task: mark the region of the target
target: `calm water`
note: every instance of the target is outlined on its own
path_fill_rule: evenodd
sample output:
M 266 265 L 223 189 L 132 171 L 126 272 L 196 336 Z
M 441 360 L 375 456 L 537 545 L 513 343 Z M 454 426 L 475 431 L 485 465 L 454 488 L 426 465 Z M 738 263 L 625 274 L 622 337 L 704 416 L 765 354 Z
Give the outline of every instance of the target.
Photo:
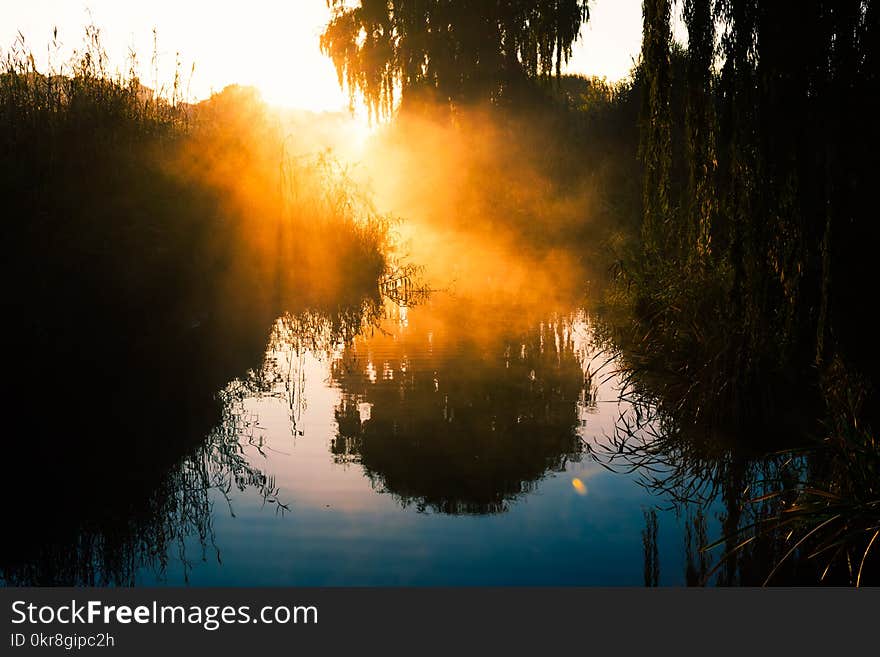
M 137 584 L 262 585 L 642 585 L 645 581 L 646 510 L 665 502 L 640 485 L 644 473 L 611 472 L 593 459 L 585 447 L 608 449 L 621 417 L 632 411 L 621 402 L 613 364 L 595 343 L 591 318 L 580 308 L 524 308 L 438 293 L 418 305 L 404 308 L 388 300 L 362 323 L 357 312 L 343 317 L 309 314 L 278 319 L 262 369 L 244 374 L 225 389 L 223 419 L 200 450 L 174 474 L 158 550 L 146 557 L 134 555 L 130 580 Z M 659 512 L 656 545 L 660 584 L 685 584 L 686 519 L 672 510 Z M 718 532 L 717 520 L 708 519 L 709 536 Z

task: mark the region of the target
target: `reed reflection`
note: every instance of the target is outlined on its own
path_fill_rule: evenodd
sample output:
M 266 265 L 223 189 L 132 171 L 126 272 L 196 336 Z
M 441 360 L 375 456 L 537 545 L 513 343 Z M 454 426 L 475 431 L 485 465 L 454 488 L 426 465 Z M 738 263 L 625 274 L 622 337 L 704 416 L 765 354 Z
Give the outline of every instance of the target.
M 32 398 L 10 425 L 19 436 L 31 435 L 32 441 L 14 440 L 8 452 L 15 463 L 34 459 L 34 446 L 50 448 L 53 458 L 38 462 L 40 480 L 27 468 L 12 471 L 12 488 L 23 493 L 18 501 L 5 507 L 12 531 L 0 545 L 0 580 L 4 585 L 77 586 L 135 585 L 145 573 L 162 582 L 170 568 L 186 582 L 194 565 L 209 560 L 222 562 L 224 548 L 215 540 L 214 523 L 218 513 L 235 515 L 234 496 L 242 492 L 254 496 L 280 516 L 291 510 L 272 472 L 258 419 L 248 402 L 259 396 L 283 396 L 291 402 L 291 418 L 305 399 L 294 375 L 296 368 L 272 358 L 281 340 L 290 354 L 320 348 L 322 339 L 351 335 L 378 302 L 376 296 L 365 296 L 360 302 L 340 308 L 315 307 L 277 319 L 270 332 L 259 318 L 235 323 L 211 322 L 195 327 L 178 341 L 165 340 L 164 359 L 150 367 L 138 360 L 158 353 L 146 339 L 131 339 L 124 350 L 114 341 L 92 351 L 95 366 L 77 371 L 81 391 L 57 399 L 55 415 L 35 421 L 43 397 Z M 73 445 L 61 439 L 69 428 L 89 433 L 88 447 Z M 115 363 L 123 357 L 129 358 L 125 370 Z
M 613 434 L 588 446 L 590 456 L 613 472 L 635 474 L 641 484 L 655 496 L 657 506 L 671 508 L 684 520 L 683 552 L 685 556 L 684 580 L 688 585 L 759 586 L 765 585 L 868 584 L 877 580 L 877 563 L 870 550 L 877 531 L 876 485 L 863 468 L 843 467 L 851 457 L 836 451 L 833 441 L 787 447 L 788 435 L 771 422 L 757 440 L 727 433 L 723 425 L 693 422 L 699 410 L 667 404 L 661 393 L 663 386 L 626 363 L 626 352 L 618 352 L 616 368 L 620 377 L 618 415 Z M 646 574 L 660 569 L 656 561 L 657 514 L 646 512 L 645 545 L 646 584 L 658 580 Z M 769 453 L 758 445 L 772 439 L 779 448 Z M 713 516 L 717 526 L 710 534 L 708 517 Z
M 242 440 L 254 445 L 253 421 L 241 404 L 243 387 L 235 381 L 218 395 L 222 403 L 221 420 L 198 445 L 188 448 L 169 465 L 167 447 L 156 447 L 156 453 L 137 462 L 124 446 L 120 451 L 125 455 L 117 461 L 113 453 L 95 455 L 92 464 L 74 468 L 70 477 L 50 482 L 34 495 L 33 504 L 25 507 L 29 513 L 0 547 L 0 581 L 9 586 L 82 586 L 135 585 L 140 572 L 148 571 L 161 581 L 171 560 L 175 560 L 185 582 L 194 564 L 209 559 L 221 560 L 221 549 L 214 539 L 213 520 L 216 500 L 228 501 L 232 490 L 255 492 L 280 512 L 290 510 L 280 499 L 276 482 L 243 454 Z M 46 504 L 40 514 L 33 506 Z M 75 507 L 76 516 L 68 512 Z

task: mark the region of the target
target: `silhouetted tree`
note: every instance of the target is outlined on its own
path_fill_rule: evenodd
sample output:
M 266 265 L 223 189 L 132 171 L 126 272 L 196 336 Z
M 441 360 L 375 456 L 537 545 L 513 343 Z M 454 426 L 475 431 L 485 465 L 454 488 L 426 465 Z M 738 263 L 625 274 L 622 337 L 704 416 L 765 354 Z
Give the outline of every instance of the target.
M 452 104 L 475 99 L 496 101 L 514 94 L 524 80 L 560 76 L 562 66 L 571 56 L 572 46 L 589 14 L 587 0 L 502 0 L 495 2 L 467 0 L 363 0 L 354 8 L 340 0 L 328 0 L 335 13 L 321 38 L 321 48 L 333 59 L 341 85 L 347 86 L 350 93 L 362 92 L 372 113 L 389 116 L 398 98 L 406 101 L 410 96 L 427 94 L 430 99 Z
M 735 365 L 743 388 L 753 385 L 758 372 L 827 362 L 835 355 L 861 350 L 866 336 L 852 319 L 860 303 L 855 289 L 870 274 L 868 246 L 878 238 L 870 187 L 878 172 L 877 160 L 869 155 L 878 146 L 877 2 L 859 0 L 798 2 L 772 2 L 756 0 L 685 0 L 683 16 L 689 35 L 682 70 L 678 72 L 670 22 L 671 0 L 644 0 L 643 65 L 645 88 L 642 130 L 644 268 L 652 273 L 653 285 L 643 292 L 653 310 L 691 315 L 698 311 L 688 299 L 698 286 L 719 291 L 713 307 L 727 322 L 717 322 L 718 314 L 699 312 L 707 320 L 730 331 L 726 345 L 737 345 Z M 699 271 L 687 264 L 699 262 Z
M 876 536 L 876 510 L 866 513 L 863 501 L 877 497 L 877 342 L 863 316 L 866 284 L 874 280 L 873 258 L 879 236 L 873 188 L 880 172 L 876 151 L 880 145 L 879 2 L 875 0 L 683 0 L 683 15 L 689 38 L 686 48 L 672 42 L 671 0 L 644 0 L 644 36 L 641 71 L 645 83 L 641 131 L 641 160 L 643 168 L 642 243 L 627 272 L 634 320 L 624 332 L 628 364 L 672 426 L 734 427 L 739 444 L 759 434 L 765 450 L 782 435 L 799 447 L 822 444 L 811 452 L 801 481 L 780 476 L 774 496 L 791 495 L 782 505 L 756 510 L 756 523 L 747 523 L 739 492 L 747 488 L 730 476 L 723 496 L 728 512 L 722 527 L 730 552 L 740 539 L 743 525 L 762 529 L 718 574 L 719 583 L 779 582 L 805 576 L 857 583 L 869 581 L 871 538 Z M 813 556 L 829 549 L 827 568 L 796 564 L 795 544 Z M 822 426 L 801 423 L 805 417 L 822 416 Z

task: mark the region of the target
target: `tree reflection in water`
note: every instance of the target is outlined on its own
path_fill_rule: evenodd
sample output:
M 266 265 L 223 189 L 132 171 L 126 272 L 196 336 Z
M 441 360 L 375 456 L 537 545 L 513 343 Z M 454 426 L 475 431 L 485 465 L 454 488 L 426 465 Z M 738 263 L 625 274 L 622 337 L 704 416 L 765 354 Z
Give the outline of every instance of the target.
M 335 412 L 339 430 L 331 448 L 337 462 L 360 463 L 376 490 L 393 494 L 404 507 L 450 514 L 479 514 L 503 512 L 514 498 L 531 491 L 548 472 L 560 472 L 570 460 L 580 460 L 581 444 L 577 432 L 577 401 L 583 397 L 584 377 L 567 318 L 553 318 L 521 331 L 498 332 L 485 339 L 467 333 L 480 333 L 469 321 L 443 327 L 447 335 L 431 334 L 432 341 L 410 340 L 406 308 L 398 319 L 402 329 L 348 345 L 333 365 L 333 378 L 345 393 Z M 442 339 L 456 340 L 456 349 L 447 349 Z M 421 317 L 431 316 L 431 309 L 422 308 Z
M 196 562 L 224 558 L 214 536 L 216 513 L 236 514 L 236 494 L 247 491 L 280 516 L 297 509 L 270 473 L 272 455 L 252 402 L 271 397 L 287 406 L 290 436 L 304 435 L 304 410 L 313 384 L 336 389 L 328 459 L 361 468 L 375 490 L 418 512 L 451 515 L 502 514 L 546 478 L 587 456 L 612 471 L 636 477 L 653 494 L 658 506 L 673 507 L 684 520 L 680 549 L 684 557 L 682 580 L 691 585 L 786 583 L 871 581 L 872 571 L 859 563 L 876 516 L 868 501 L 858 522 L 838 508 L 848 485 L 832 461 L 791 449 L 768 455 L 712 430 L 689 426 L 630 372 L 612 344 L 594 338 L 594 328 L 585 312 L 491 312 L 491 302 L 457 299 L 394 280 L 389 300 L 375 295 L 350 303 L 285 314 L 246 349 L 225 351 L 212 341 L 204 352 L 238 354 L 215 371 L 175 364 L 175 379 L 162 371 L 118 392 L 110 390 L 97 450 L 82 455 L 71 450 L 66 467 L 47 471 L 48 492 L 35 490 L 28 503 L 16 506 L 22 529 L 0 547 L 0 575 L 6 584 L 135 584 L 146 570 L 160 581 L 172 567 L 186 578 Z M 662 564 L 658 540 L 671 516 L 647 508 L 643 533 L 644 583 L 656 586 L 670 566 Z M 308 358 L 326 364 L 327 382 L 305 381 Z M 143 426 L 131 426 L 133 404 L 146 408 Z M 835 504 L 809 508 L 804 501 L 823 496 Z M 179 441 L 157 439 L 172 426 Z M 163 396 L 167 380 L 175 380 L 174 396 Z M 597 436 L 595 417 L 611 432 Z M 232 367 L 240 376 L 223 385 Z M 204 392 L 223 388 L 214 401 Z M 123 430 L 131 430 L 129 440 L 117 440 Z M 84 423 L 89 414 L 81 413 L 72 419 Z

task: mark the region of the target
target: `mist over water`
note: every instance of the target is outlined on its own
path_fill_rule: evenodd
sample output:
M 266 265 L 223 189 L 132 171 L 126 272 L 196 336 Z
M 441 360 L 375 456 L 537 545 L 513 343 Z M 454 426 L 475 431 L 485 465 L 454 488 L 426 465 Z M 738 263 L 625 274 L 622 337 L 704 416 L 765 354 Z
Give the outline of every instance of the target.
M 21 543 L 7 545 L 3 574 L 6 583 L 215 584 L 638 584 L 642 582 L 644 509 L 654 502 L 633 476 L 617 476 L 592 460 L 586 446 L 607 443 L 619 414 L 614 378 L 603 380 L 591 316 L 585 309 L 587 265 L 561 224 L 579 220 L 548 191 L 548 183 L 523 154 L 526 146 L 508 143 L 505 163 L 490 155 L 505 139 L 488 117 L 474 113 L 472 131 L 426 119 L 400 133 L 379 131 L 363 145 L 359 160 L 342 161 L 340 135 L 328 128 L 328 142 L 277 138 L 296 121 L 268 113 L 244 90 L 229 90 L 200 113 L 208 127 L 158 164 L 188 185 L 215 190 L 219 219 L 212 240 L 228 250 L 213 271 L 212 297 L 195 293 L 181 319 L 187 341 L 161 358 L 180 364 L 176 375 L 127 383 L 132 399 L 168 398 L 168 405 L 145 404 L 142 432 L 120 431 L 131 406 L 115 400 L 93 416 L 77 415 L 77 430 L 109 429 L 105 448 L 77 456 L 76 472 L 56 479 L 49 496 L 55 503 L 69 493 L 78 506 L 74 522 L 52 524 L 64 506 L 48 506 L 45 525 L 30 511 L 19 511 L 39 530 Z M 316 230 L 308 220 L 336 204 L 390 212 L 387 263 L 378 287 L 331 230 Z M 664 536 L 665 582 L 682 581 L 680 531 Z M 299 165 L 301 149 L 312 153 L 319 144 L 332 148 L 322 160 L 338 178 Z M 280 224 L 271 219 L 288 207 L 297 212 Z M 245 149 L 229 141 L 235 134 L 250 134 Z M 138 487 L 125 483 L 132 469 L 140 472 Z M 276 188 L 277 161 L 288 187 Z

